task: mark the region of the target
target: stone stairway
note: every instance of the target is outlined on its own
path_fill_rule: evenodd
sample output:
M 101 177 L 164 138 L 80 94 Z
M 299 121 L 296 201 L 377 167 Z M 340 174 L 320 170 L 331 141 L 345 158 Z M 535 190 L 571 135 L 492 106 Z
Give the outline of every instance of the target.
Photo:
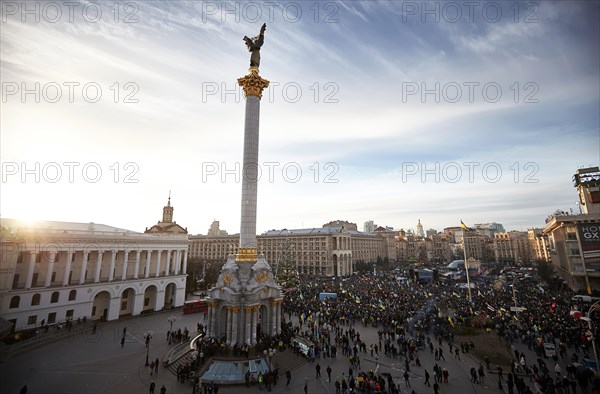
M 297 369 L 298 369 L 309 361 L 305 357 L 296 355 L 292 350 L 287 349 L 282 352 L 278 352 L 273 356 L 272 361 L 273 368 L 279 367 L 279 376 L 285 376 L 287 370 L 288 371 L 292 372 Z

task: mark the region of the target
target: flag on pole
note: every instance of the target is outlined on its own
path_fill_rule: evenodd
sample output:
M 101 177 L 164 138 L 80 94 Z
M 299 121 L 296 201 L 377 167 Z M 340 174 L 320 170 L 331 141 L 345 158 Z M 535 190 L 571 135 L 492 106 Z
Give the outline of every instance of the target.
M 463 230 L 472 231 L 473 229 L 465 225 L 463 221 L 461 219 L 460 223 L 461 221 L 461 227 Z

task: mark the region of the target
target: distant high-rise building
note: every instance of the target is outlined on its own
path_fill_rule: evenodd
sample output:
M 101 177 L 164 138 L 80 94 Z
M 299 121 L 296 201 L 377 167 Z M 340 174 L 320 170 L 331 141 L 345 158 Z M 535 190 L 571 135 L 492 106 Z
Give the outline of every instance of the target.
M 214 220 L 211 225 L 208 231 L 208 235 L 211 236 L 224 236 L 228 235 L 227 231 L 223 230 L 220 229 L 220 222 L 216 220 Z
M 377 227 L 374 221 L 370 220 L 365 222 L 364 221 L 363 230 L 364 232 L 369 234 L 374 232 L 375 228 Z
M 505 232 L 503 225 L 499 223 L 493 222 L 491 223 L 485 223 L 475 224 L 474 227 L 478 234 L 493 239 L 496 233 L 501 233 Z
M 422 225 L 420 221 L 420 219 L 418 219 L 416 234 L 419 237 L 424 238 L 425 236 L 424 230 Z
M 335 220 L 325 224 L 324 223 L 322 227 L 340 227 L 347 231 L 358 231 L 356 223 L 352 223 L 347 221 L 339 220 Z
M 433 237 L 433 236 L 437 235 L 437 230 L 433 229 L 428 229 L 426 232 L 426 237 L 429 238 Z

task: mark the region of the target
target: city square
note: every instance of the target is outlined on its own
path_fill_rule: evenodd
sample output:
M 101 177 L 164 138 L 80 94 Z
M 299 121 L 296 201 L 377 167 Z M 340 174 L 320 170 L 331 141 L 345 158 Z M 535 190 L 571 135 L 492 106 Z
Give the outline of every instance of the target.
M 0 294 L 0 374 L 4 393 L 179 393 L 208 394 L 250 392 L 348 394 L 411 393 L 599 394 L 600 260 L 600 62 L 600 2 L 485 2 L 481 7 L 453 2 L 376 1 L 295 3 L 127 1 L 121 2 L 2 2 L 2 76 L 2 194 Z M 147 227 L 149 213 L 165 201 L 159 221 Z M 198 230 L 211 221 L 206 235 Z

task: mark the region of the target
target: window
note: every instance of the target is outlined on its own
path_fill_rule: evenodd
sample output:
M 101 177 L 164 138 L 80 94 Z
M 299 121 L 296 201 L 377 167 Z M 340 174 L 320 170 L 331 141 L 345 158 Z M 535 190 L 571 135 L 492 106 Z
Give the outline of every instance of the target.
M 72 308 L 71 310 L 67 310 L 66 314 L 66 318 L 67 320 L 71 320 L 72 319 L 74 314 L 74 310 Z
M 56 272 L 52 272 L 51 279 L 51 284 L 55 282 L 56 280 Z
M 35 325 L 37 321 L 37 315 L 33 315 L 35 316 L 29 316 L 28 319 L 28 323 L 26 324 L 31 325 Z
M 51 301 L 49 302 L 53 303 L 57 303 L 59 300 L 59 292 L 53 292 L 51 296 Z
M 144 306 L 148 306 L 150 301 L 150 298 L 148 297 L 147 296 L 144 300 Z
M 18 296 L 13 296 L 11 299 L 10 303 L 10 307 L 8 307 L 12 309 L 14 308 L 18 308 L 20 303 L 20 297 Z
M 52 324 L 56 322 L 56 312 L 48 313 L 47 324 Z
M 31 303 L 32 306 L 39 305 L 41 297 L 39 293 L 37 293 L 33 295 Z
M 75 300 L 76 298 L 77 292 L 76 290 L 72 290 L 69 292 L 69 296 L 68 300 L 71 301 Z
M 121 310 L 126 310 L 127 308 L 127 301 L 123 301 L 121 305 Z

